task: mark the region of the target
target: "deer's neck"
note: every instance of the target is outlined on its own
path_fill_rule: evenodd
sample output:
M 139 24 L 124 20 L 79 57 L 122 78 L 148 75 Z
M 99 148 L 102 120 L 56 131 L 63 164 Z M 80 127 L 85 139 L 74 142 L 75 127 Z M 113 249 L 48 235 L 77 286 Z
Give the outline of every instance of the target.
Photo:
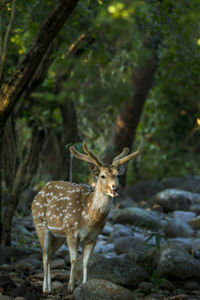
M 98 183 L 97 184 L 93 193 L 90 204 L 90 210 L 94 211 L 98 211 L 100 214 L 105 215 L 105 214 L 107 215 L 111 207 L 112 202 L 111 197 L 102 192 Z

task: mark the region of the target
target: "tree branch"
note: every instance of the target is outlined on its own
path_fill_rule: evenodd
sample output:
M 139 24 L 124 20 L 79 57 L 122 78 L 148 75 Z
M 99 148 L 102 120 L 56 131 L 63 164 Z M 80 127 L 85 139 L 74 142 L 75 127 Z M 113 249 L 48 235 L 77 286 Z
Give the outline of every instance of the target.
M 49 45 L 53 40 L 62 27 L 65 22 L 70 15 L 77 4 L 79 0 L 60 0 L 53 10 L 41 26 L 35 38 L 29 48 L 24 58 L 17 67 L 15 71 L 7 83 L 3 85 L 0 91 L 0 127 L 3 127 L 13 107 L 16 103 L 32 77 L 42 58 L 46 50 Z
M 4 69 L 6 62 L 7 53 L 8 47 L 8 43 L 11 33 L 14 20 L 15 16 L 16 8 L 16 0 L 13 0 L 12 5 L 10 21 L 8 25 L 4 40 L 3 47 L 2 55 L 1 58 L 0 75 L 0 82 L 1 82 L 3 75 Z

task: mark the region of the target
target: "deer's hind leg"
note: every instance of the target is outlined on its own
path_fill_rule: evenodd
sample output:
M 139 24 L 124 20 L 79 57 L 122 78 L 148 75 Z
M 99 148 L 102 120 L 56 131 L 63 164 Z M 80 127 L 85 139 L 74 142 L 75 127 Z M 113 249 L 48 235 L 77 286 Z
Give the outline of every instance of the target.
M 43 267 L 44 271 L 43 288 L 43 292 L 46 293 L 51 293 L 52 289 L 51 278 L 51 260 L 54 253 L 63 243 L 65 239 L 59 239 L 53 236 L 53 235 L 49 230 L 48 228 L 44 228 L 46 229 L 37 230 L 37 232 L 43 251 Z

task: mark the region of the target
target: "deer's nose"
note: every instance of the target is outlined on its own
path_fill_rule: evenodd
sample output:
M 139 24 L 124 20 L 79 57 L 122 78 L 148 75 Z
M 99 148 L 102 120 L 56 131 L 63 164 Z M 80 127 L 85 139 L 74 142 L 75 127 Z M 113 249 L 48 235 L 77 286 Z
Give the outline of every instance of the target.
M 113 190 L 117 189 L 117 185 L 115 184 L 113 184 L 112 187 Z

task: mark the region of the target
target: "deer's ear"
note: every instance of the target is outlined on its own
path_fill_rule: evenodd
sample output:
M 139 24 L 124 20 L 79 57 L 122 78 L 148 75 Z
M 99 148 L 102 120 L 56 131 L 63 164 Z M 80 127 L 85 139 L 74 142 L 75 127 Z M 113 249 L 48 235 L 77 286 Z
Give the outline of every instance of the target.
M 90 170 L 94 176 L 98 176 L 100 171 L 98 167 L 97 166 L 93 164 L 89 164 Z
M 126 170 L 127 164 L 125 164 L 121 165 L 118 169 L 118 175 L 120 176 L 125 174 Z

